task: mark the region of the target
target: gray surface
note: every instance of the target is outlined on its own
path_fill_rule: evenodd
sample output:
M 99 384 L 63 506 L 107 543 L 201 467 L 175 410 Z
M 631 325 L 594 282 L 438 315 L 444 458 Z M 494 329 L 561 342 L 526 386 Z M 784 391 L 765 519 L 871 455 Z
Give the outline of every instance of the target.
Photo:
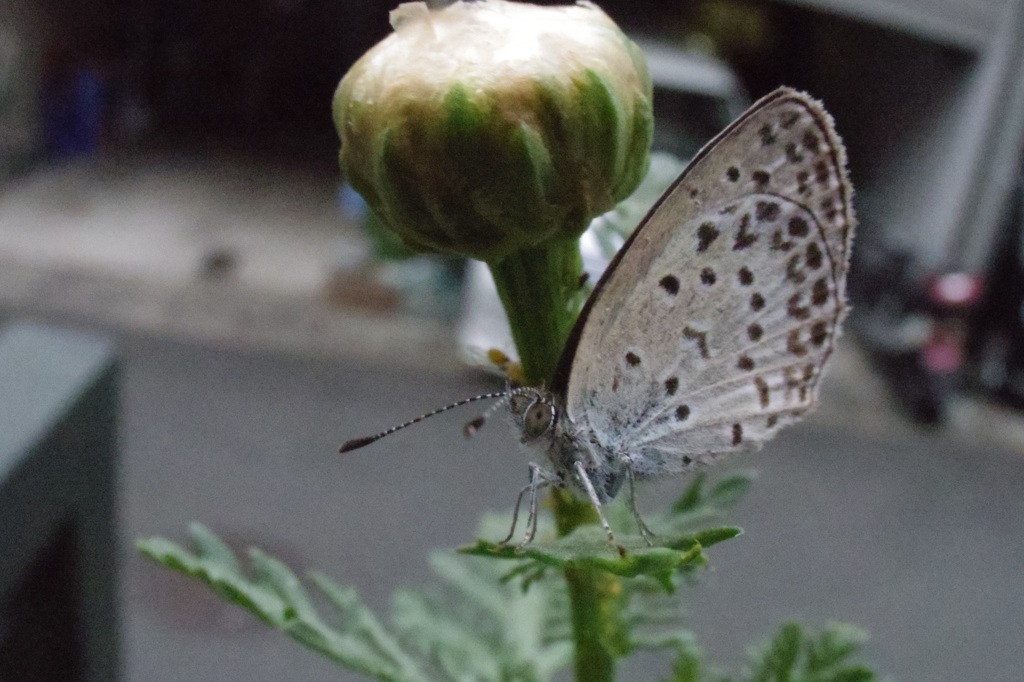
M 126 342 L 124 514 L 126 566 L 124 591 L 126 681 L 355 680 L 174 576 L 145 563 L 131 552 L 126 540 L 155 533 L 183 539 L 188 521 L 200 520 L 239 544 L 256 543 L 301 569 L 321 568 L 342 582 L 354 585 L 380 610 L 394 589 L 427 579 L 426 551 L 468 541 L 481 512 L 507 507 L 526 474 L 524 460 L 501 423 L 485 429 L 475 442 L 464 443 L 460 428 L 473 411 L 441 417 L 344 458 L 332 455 L 340 440 L 368 432 L 488 387 L 468 376 L 243 354 L 161 342 L 134 340 Z M 1019 648 L 1024 611 L 1021 523 L 1024 513 L 1024 453 L 962 443 L 954 433 L 926 438 L 904 428 L 864 428 L 865 414 L 883 406 L 865 403 L 845 417 L 827 404 L 813 419 L 787 432 L 760 455 L 737 460 L 736 466 L 757 465 L 762 475 L 734 519 L 747 530 L 744 536 L 712 551 L 713 569 L 693 591 L 692 618 L 711 657 L 726 663 L 742 660 L 743 647 L 793 615 L 815 625 L 830 619 L 852 621 L 874 633 L 866 655 L 881 670 L 905 681 L 1017 680 L 1024 657 Z M 654 509 L 682 484 L 671 480 L 641 493 L 644 508 Z M 659 679 L 664 663 L 648 659 L 627 668 L 629 680 Z
M 159 533 L 183 539 L 188 522 L 197 519 L 241 545 L 256 543 L 300 569 L 323 568 L 340 582 L 356 585 L 371 604 L 382 609 L 394 588 L 418 582 L 427 575 L 425 558 L 429 548 L 459 544 L 470 538 L 480 511 L 510 504 L 512 491 L 527 478 L 524 462 L 505 447 L 504 429 L 487 429 L 472 449 L 461 441 L 462 414 L 395 437 L 387 446 L 342 457 L 334 454 L 342 439 L 393 423 L 397 414 L 407 415 L 484 388 L 474 382 L 409 371 L 398 375 L 352 366 L 284 360 L 154 343 L 130 343 L 127 351 L 126 406 L 125 528 L 128 538 Z M 312 680 L 349 679 L 290 642 L 129 554 L 125 598 L 127 680 Z

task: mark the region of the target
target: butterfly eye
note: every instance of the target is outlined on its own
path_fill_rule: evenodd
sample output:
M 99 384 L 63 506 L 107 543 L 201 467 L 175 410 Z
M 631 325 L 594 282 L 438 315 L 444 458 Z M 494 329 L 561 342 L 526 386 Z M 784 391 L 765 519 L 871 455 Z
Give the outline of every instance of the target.
M 554 408 L 551 404 L 540 402 L 536 402 L 527 409 L 524 419 L 524 423 L 523 432 L 526 439 L 535 439 L 546 433 L 553 423 L 555 414 Z

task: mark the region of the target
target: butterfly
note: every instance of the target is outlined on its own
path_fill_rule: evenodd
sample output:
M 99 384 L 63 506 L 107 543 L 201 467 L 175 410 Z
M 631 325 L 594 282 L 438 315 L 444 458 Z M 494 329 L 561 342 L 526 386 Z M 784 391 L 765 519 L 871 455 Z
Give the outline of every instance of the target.
M 545 457 L 545 465 L 530 463 L 530 483 L 519 492 L 515 513 L 526 495 L 529 512 L 521 548 L 534 539 L 540 490 L 550 486 L 569 489 L 592 503 L 611 543 L 617 542 L 601 508 L 627 487 L 631 511 L 648 543 L 653 535 L 637 512 L 633 483 L 638 480 L 681 473 L 737 452 L 754 450 L 815 407 L 820 381 L 846 314 L 845 285 L 855 221 L 845 150 L 828 112 L 808 94 L 781 87 L 761 99 L 706 145 L 658 200 L 609 265 L 586 302 L 570 334 L 550 388 L 522 386 L 461 401 L 456 406 L 482 398 L 503 398 L 521 441 Z M 361 447 L 447 407 L 372 437 L 347 441 L 342 452 Z

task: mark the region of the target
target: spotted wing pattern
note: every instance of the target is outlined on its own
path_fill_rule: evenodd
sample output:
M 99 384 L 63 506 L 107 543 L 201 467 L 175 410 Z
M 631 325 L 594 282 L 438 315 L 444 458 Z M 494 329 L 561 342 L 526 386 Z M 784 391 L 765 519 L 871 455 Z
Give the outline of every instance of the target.
M 570 339 L 554 388 L 565 395 L 567 415 L 592 441 L 613 456 L 628 456 L 640 476 L 674 472 L 725 454 L 757 447 L 814 406 L 821 374 L 832 352 L 845 312 L 845 284 L 854 220 L 844 148 L 821 104 L 803 94 L 784 87 L 765 97 L 703 149 L 652 210 L 599 282 Z

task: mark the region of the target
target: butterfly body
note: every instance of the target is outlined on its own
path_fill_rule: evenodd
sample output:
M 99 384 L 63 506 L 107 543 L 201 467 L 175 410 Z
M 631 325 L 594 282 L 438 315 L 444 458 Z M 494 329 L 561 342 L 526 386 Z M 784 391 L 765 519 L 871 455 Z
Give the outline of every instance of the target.
M 592 431 L 573 422 L 565 413 L 564 404 L 558 396 L 547 390 L 527 387 L 515 390 L 509 399 L 513 428 L 520 432 L 522 443 L 545 456 L 551 467 L 543 472 L 547 484 L 570 488 L 582 496 L 587 494 L 577 475 L 577 466 L 581 466 L 601 503 L 613 500 L 627 478 L 628 454 L 625 450 L 613 450 L 595 439 Z

